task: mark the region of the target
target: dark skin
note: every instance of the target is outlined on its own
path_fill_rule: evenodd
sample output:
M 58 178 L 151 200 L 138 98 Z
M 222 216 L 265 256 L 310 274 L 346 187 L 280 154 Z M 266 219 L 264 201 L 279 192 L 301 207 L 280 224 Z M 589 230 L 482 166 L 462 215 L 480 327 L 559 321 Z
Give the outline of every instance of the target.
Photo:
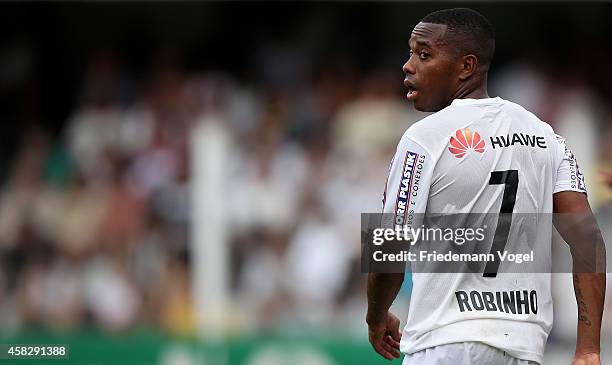
M 486 85 L 487 79 L 486 74 L 479 65 L 477 56 L 473 54 L 459 55 L 450 47 L 446 25 L 426 23 L 420 23 L 415 26 L 409 42 L 410 48 L 410 57 L 403 67 L 405 74 L 405 84 L 409 89 L 413 88 L 417 90 L 414 95 L 408 95 L 409 100 L 413 101 L 416 109 L 420 111 L 431 112 L 436 112 L 449 105 L 454 99 L 471 98 L 475 99 L 488 98 Z
M 573 365 L 600 365 L 600 334 L 605 292 L 605 247 L 598 227 L 585 194 L 574 192 L 560 192 L 553 196 L 554 212 L 563 217 L 555 221 L 555 225 L 570 247 L 573 259 L 574 285 L 579 312 L 577 329 L 578 337 Z M 447 26 L 422 22 L 415 26 L 410 39 L 410 57 L 402 69 L 406 73 L 405 84 L 409 91 L 407 96 L 419 111 L 436 112 L 446 107 L 455 99 L 469 98 L 474 99 L 487 98 L 487 65 L 481 65 L 476 54 L 459 54 L 451 48 Z M 389 360 L 399 358 L 400 320 L 388 311 L 401 287 L 404 277 L 403 273 L 389 274 L 369 273 L 367 283 L 368 309 L 366 318 L 370 343 L 379 354 Z
M 575 355 L 573 365 L 600 365 L 600 334 L 606 286 L 606 258 L 604 241 L 585 194 L 570 191 L 555 193 L 553 200 L 555 217 L 554 224 L 557 229 L 569 246 L 573 262 L 573 281 L 578 310 L 577 339 Z

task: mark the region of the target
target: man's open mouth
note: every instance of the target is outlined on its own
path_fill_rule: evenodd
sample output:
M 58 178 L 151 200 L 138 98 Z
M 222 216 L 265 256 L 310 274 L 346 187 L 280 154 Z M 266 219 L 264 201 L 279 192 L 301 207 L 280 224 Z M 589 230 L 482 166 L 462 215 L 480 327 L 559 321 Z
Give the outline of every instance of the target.
M 408 100 L 412 100 L 417 96 L 418 92 L 418 91 L 412 82 L 411 83 L 408 79 L 404 79 L 404 84 L 408 90 L 407 94 L 406 95 Z
M 418 90 L 411 86 L 407 86 L 408 88 L 407 96 L 406 94 L 408 100 L 413 100 L 418 94 Z

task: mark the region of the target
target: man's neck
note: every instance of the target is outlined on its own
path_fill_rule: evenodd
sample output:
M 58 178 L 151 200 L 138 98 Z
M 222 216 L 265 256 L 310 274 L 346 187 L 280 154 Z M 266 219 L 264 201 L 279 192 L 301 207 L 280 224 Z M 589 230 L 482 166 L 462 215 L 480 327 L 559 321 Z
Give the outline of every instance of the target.
M 456 99 L 480 99 L 489 98 L 489 96 L 487 92 L 486 87 L 483 87 L 460 95 L 460 96 L 456 97 Z
M 457 91 L 454 95 L 452 99 L 478 99 L 489 98 L 487 90 L 487 78 L 485 74 L 483 76 L 475 78 L 464 83 Z

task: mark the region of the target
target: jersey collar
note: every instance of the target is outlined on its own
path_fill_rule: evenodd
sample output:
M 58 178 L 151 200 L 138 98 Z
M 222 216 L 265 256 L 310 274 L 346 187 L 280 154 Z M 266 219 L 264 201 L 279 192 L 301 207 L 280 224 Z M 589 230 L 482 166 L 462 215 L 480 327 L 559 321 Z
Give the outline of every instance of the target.
M 504 100 L 499 97 L 495 97 L 493 98 L 471 99 L 470 98 L 462 99 L 454 99 L 451 103 L 451 105 L 456 105 L 477 104 L 483 104 L 498 103 L 503 101 Z

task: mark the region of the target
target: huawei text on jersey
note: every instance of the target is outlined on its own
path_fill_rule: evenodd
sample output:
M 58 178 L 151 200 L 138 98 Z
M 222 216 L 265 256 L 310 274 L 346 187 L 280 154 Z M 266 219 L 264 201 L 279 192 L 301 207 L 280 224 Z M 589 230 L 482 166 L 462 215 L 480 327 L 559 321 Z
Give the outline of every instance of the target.
M 491 143 L 493 149 L 507 147 L 517 145 L 532 147 L 538 147 L 543 149 L 547 149 L 546 141 L 545 137 L 533 135 L 529 135 L 521 133 L 514 133 L 511 135 L 490 137 Z

